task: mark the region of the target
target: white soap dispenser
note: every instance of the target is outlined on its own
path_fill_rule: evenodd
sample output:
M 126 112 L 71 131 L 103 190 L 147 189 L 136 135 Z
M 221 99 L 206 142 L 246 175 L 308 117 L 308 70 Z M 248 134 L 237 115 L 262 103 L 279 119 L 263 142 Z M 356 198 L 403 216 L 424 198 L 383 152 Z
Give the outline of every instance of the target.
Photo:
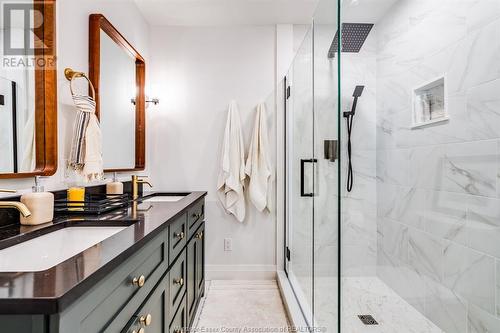
M 44 187 L 40 183 L 41 176 L 35 176 L 35 186 L 32 187 L 33 193 L 27 193 L 22 195 L 20 201 L 27 206 L 31 213 L 31 216 L 27 217 L 23 217 L 21 214 L 20 223 L 23 225 L 37 225 L 53 221 L 54 211 L 54 197 L 53 193 L 47 192 L 44 191 Z
M 113 182 L 107 183 L 106 186 L 106 194 L 123 194 L 123 183 L 118 181 L 117 175 L 116 171 L 113 175 Z

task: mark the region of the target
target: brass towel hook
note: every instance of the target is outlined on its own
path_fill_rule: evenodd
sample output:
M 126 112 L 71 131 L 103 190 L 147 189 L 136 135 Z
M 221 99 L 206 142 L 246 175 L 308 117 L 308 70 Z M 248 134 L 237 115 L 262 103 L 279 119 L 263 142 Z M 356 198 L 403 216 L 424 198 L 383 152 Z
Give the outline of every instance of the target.
M 72 95 L 74 95 L 73 87 L 72 84 L 74 79 L 79 78 L 85 78 L 88 82 L 92 92 L 92 97 L 95 101 L 95 91 L 94 87 L 92 83 L 88 77 L 84 72 L 75 71 L 71 68 L 67 68 L 64 70 L 64 74 L 68 81 L 70 81 L 70 90 Z

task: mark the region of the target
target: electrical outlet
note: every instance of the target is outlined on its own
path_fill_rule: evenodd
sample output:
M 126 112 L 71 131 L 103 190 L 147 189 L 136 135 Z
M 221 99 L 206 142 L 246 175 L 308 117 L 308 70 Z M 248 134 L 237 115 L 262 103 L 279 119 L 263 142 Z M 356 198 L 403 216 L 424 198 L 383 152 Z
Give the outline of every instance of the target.
M 232 239 L 230 238 L 225 238 L 224 241 L 224 251 L 232 251 Z

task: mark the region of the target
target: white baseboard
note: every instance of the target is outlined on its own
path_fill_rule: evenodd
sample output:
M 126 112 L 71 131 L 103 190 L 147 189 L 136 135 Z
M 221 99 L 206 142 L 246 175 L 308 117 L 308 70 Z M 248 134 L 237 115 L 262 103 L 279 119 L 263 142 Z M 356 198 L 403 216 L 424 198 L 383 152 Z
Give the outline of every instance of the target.
M 272 280 L 276 280 L 276 265 L 206 265 L 206 280 Z

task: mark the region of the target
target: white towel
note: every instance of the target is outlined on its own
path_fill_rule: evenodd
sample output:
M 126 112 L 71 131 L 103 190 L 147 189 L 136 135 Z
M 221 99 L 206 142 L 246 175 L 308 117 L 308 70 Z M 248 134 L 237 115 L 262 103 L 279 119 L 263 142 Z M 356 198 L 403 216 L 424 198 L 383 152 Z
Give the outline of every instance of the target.
M 240 117 L 235 100 L 230 103 L 225 131 L 220 169 L 217 186 L 219 199 L 227 212 L 235 216 L 239 222 L 243 222 L 245 215 L 244 181 L 246 177 L 245 173 L 244 158 L 244 144 L 242 135 Z
M 269 210 L 269 183 L 271 175 L 271 169 L 268 152 L 269 146 L 267 120 L 265 105 L 262 103 L 257 106 L 256 115 L 252 139 L 246 163 L 245 172 L 250 177 L 249 190 L 249 196 L 251 201 L 257 209 L 262 212 L 267 207 Z

